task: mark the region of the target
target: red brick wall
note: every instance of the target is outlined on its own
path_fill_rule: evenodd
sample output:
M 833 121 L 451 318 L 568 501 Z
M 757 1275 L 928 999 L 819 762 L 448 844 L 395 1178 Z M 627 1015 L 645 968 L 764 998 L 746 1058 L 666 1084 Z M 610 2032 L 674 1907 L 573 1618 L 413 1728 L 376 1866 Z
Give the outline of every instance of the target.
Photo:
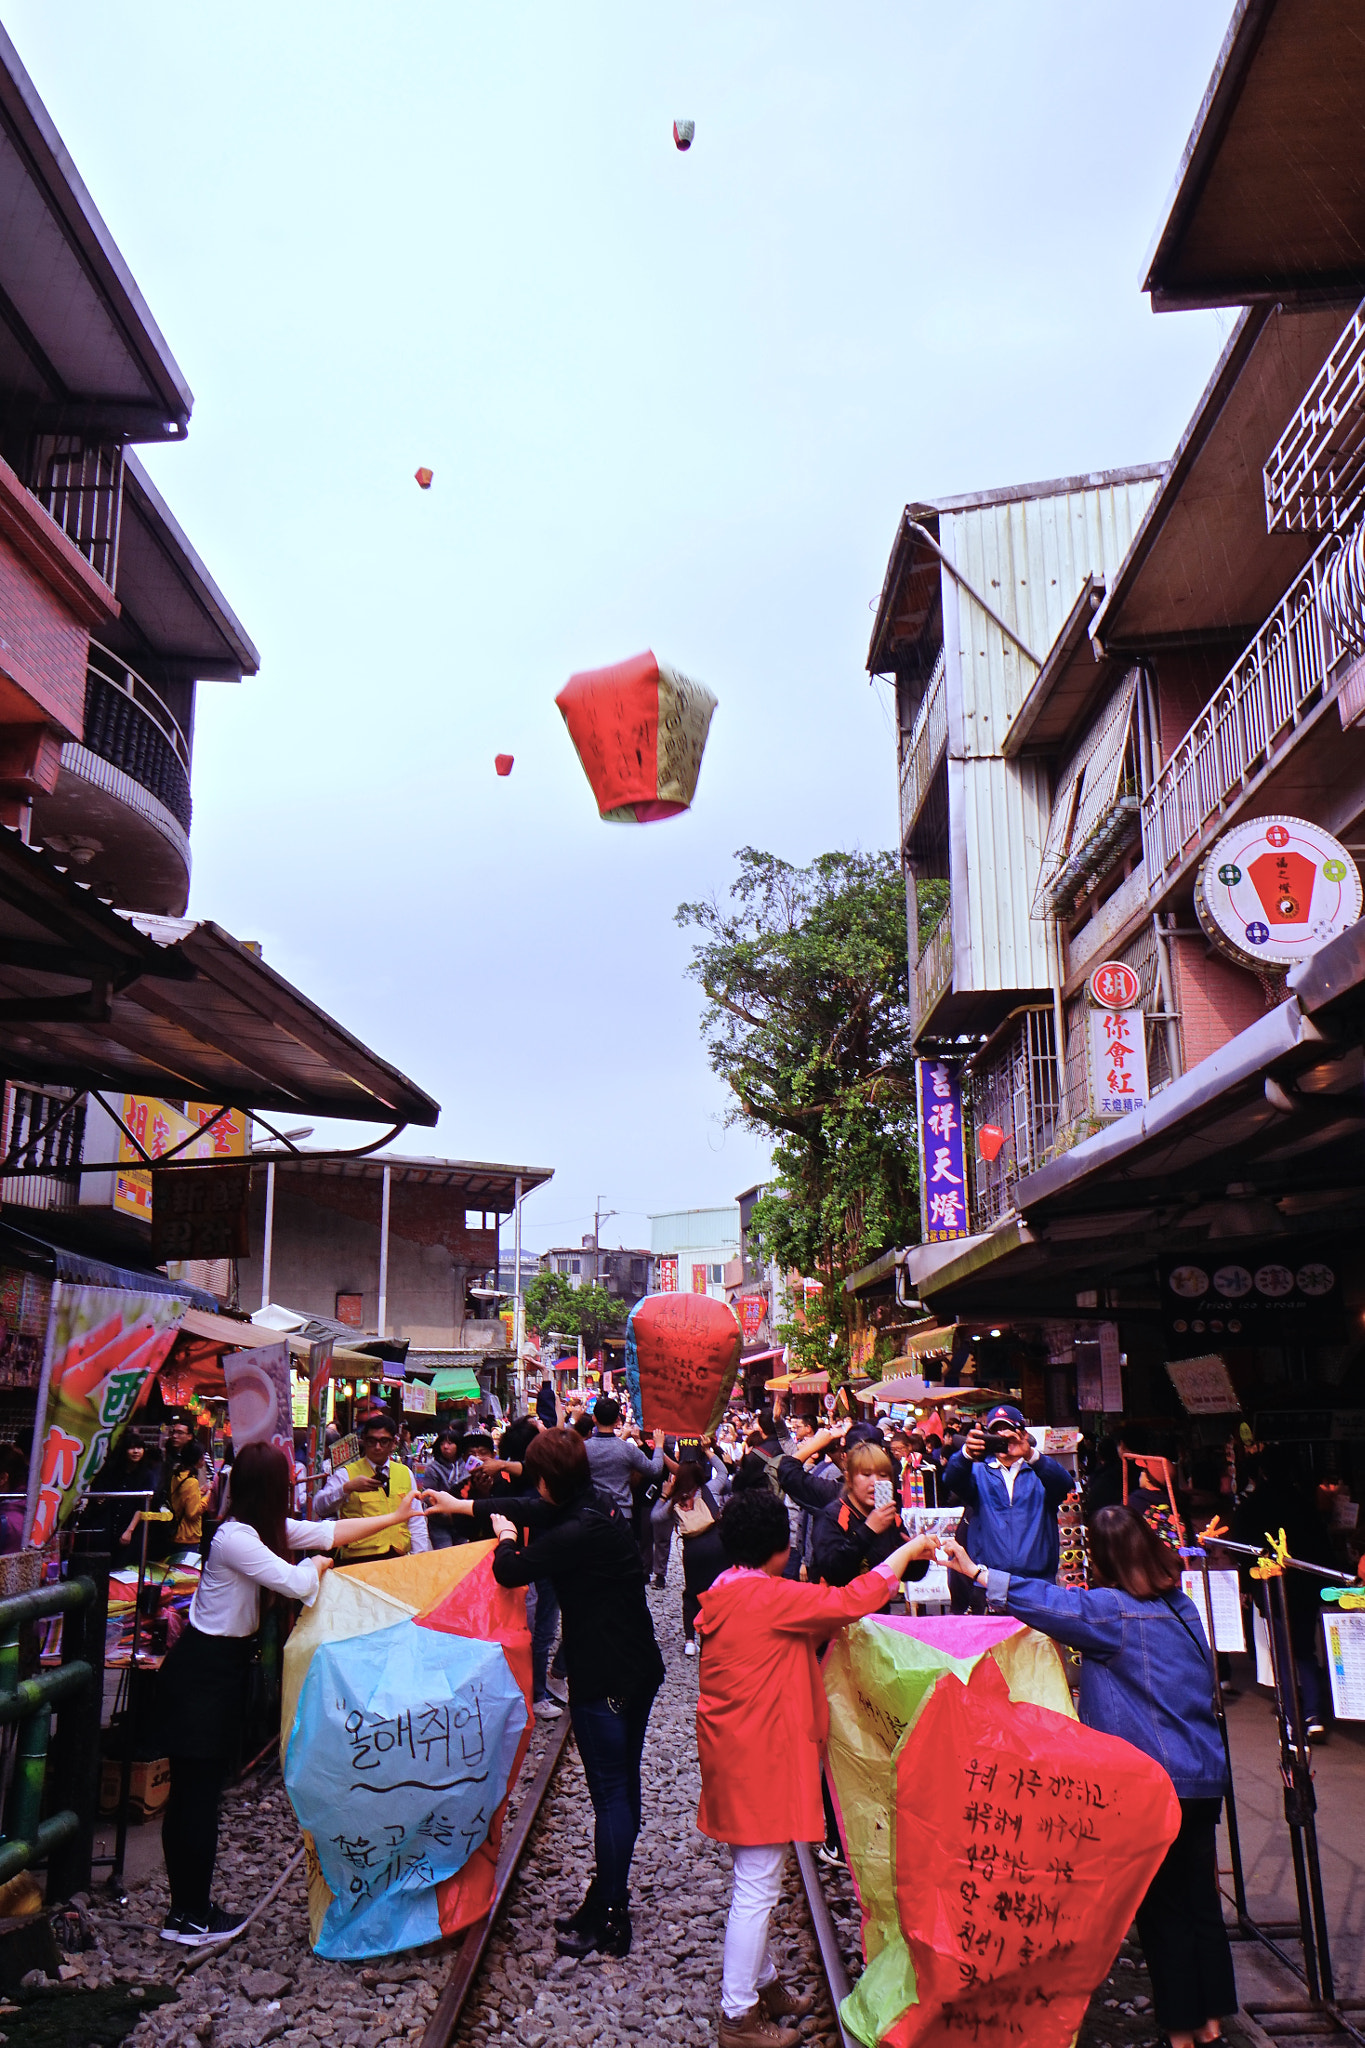
M 464 1192 L 420 1183 L 395 1182 L 391 1188 L 390 1233 L 420 1245 L 443 1247 L 457 1263 L 479 1270 L 495 1266 L 498 1241 L 493 1230 L 466 1230 Z M 282 1167 L 277 1174 L 277 1219 L 285 1199 L 301 1198 L 357 1221 L 373 1224 L 377 1237 L 381 1216 L 382 1192 L 380 1182 L 326 1177 L 318 1174 L 292 1173 Z
M 83 736 L 88 634 L 6 540 L 0 537 L 0 722 L 31 723 L 50 721 L 75 739 Z
M 1162 760 L 1168 760 L 1198 714 L 1218 688 L 1238 650 L 1231 642 L 1226 649 L 1165 650 L 1156 659 L 1159 735 Z
M 1269 1007 L 1260 981 L 1254 974 L 1215 954 L 1210 955 L 1201 939 L 1181 938 L 1173 941 L 1176 1004 L 1181 1013 L 1181 1032 L 1185 1070 L 1190 1070 L 1264 1015 Z

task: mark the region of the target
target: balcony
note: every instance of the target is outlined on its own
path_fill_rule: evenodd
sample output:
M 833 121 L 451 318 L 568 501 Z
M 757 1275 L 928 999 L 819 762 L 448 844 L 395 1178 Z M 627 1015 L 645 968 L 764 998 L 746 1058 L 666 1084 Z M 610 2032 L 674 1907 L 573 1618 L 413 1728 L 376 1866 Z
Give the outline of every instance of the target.
M 120 444 L 88 445 L 72 436 L 41 436 L 34 452 L 32 493 L 111 590 L 116 587 L 120 520 L 123 494 L 123 449 Z
M 1358 645 L 1333 586 L 1334 563 L 1360 541 L 1360 527 L 1345 540 L 1333 533 L 1323 543 L 1171 755 L 1142 801 L 1142 832 L 1147 874 L 1156 892 L 1202 851 L 1213 830 L 1290 747 L 1304 718 L 1326 697 L 1338 666 Z
M 922 946 L 911 976 L 912 1030 L 918 1031 L 951 983 L 954 965 L 951 908 L 951 900 L 945 902 L 938 921 Z
M 71 1101 L 70 1091 L 48 1091 L 16 1085 L 9 1089 L 5 1122 L 4 1157 L 15 1170 L 0 1179 L 0 1203 L 48 1211 L 74 1211 L 78 1206 L 85 1113 L 83 1103 Z
M 902 844 L 909 835 L 923 806 L 936 768 L 946 749 L 947 727 L 944 653 L 940 650 L 920 712 L 906 747 L 900 773 L 900 815 Z
M 1049 1006 L 1027 1009 L 1008 1020 L 973 1063 L 970 1075 L 973 1129 L 991 1122 L 1005 1132 L 1005 1141 L 993 1162 L 976 1153 L 973 1158 L 973 1229 L 990 1229 L 1013 1203 L 1013 1185 L 1044 1163 L 1057 1137 L 1061 1100 L 1053 1009 Z

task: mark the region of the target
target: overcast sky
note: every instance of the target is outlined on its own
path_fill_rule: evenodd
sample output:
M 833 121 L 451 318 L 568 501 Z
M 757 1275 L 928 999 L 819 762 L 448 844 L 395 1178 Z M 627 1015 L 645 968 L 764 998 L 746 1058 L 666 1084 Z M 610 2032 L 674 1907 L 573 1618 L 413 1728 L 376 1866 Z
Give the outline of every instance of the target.
M 147 453 L 159 485 L 262 654 L 260 676 L 198 693 L 192 912 L 263 943 L 271 963 L 443 1103 L 438 1129 L 406 1134 L 403 1150 L 555 1167 L 525 1213 L 528 1244 L 578 1241 L 599 1193 L 616 1218 L 603 1241 L 648 1244 L 646 1212 L 726 1202 L 765 1172 L 764 1148 L 723 1123 L 724 1094 L 705 1063 L 677 903 L 726 889 L 746 842 L 802 863 L 824 849 L 895 844 L 894 741 L 886 690 L 863 672 L 871 613 L 905 500 L 1167 457 L 1213 364 L 1228 317 L 1150 314 L 1139 275 L 1229 16 L 1229 0 L 801 4 L 343 4 L 3 0 L 3 19 L 197 397 L 188 444 Z M 649 647 L 708 684 L 720 699 L 691 815 L 642 829 L 600 824 L 553 698 L 568 674 Z M 673 118 L 696 119 L 692 152 L 674 151 Z

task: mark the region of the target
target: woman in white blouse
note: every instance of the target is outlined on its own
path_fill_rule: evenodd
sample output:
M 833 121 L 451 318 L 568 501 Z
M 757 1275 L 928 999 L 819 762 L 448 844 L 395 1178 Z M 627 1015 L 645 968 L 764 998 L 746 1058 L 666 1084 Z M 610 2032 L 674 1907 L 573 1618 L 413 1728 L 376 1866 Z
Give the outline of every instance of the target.
M 225 1939 L 242 1926 L 245 1915 L 227 1913 L 211 1902 L 220 1798 L 242 1718 L 245 1671 L 259 1621 L 261 1592 L 312 1605 L 332 1556 L 314 1555 L 294 1561 L 293 1552 L 327 1553 L 376 1534 L 422 1510 L 415 1494 L 387 1515 L 338 1521 L 301 1521 L 290 1519 L 291 1461 L 273 1444 L 248 1444 L 241 1449 L 232 1468 L 227 1516 L 215 1535 L 190 1608 L 188 1625 L 161 1667 L 159 1709 L 170 1766 L 170 1790 L 161 1833 L 171 1902 L 161 1937 L 193 1948 Z

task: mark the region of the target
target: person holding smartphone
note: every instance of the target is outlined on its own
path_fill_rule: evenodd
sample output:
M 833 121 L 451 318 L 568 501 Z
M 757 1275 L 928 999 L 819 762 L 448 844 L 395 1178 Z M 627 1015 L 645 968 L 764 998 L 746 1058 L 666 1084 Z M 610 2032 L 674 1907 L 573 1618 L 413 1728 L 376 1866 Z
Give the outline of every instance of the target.
M 1040 1455 L 1019 1408 L 1005 1402 L 990 1409 L 969 1431 L 961 1449 L 948 1461 L 943 1480 L 943 1490 L 962 1502 L 967 1511 L 959 1536 L 969 1558 L 977 1565 L 1011 1574 L 1011 1578 L 1055 1581 L 1059 1563 L 1058 1508 L 1075 1483 L 1070 1472 L 1056 1460 Z M 985 1592 L 959 1576 L 952 1582 L 953 1612 L 985 1612 Z
M 895 1497 L 894 1468 L 889 1454 L 880 1443 L 859 1441 L 847 1451 L 844 1482 L 837 1495 L 813 1517 L 812 1576 L 830 1586 L 842 1588 L 889 1557 L 907 1541 Z M 921 1560 L 911 1564 L 905 1575 L 915 1580 L 924 1577 L 928 1564 Z

